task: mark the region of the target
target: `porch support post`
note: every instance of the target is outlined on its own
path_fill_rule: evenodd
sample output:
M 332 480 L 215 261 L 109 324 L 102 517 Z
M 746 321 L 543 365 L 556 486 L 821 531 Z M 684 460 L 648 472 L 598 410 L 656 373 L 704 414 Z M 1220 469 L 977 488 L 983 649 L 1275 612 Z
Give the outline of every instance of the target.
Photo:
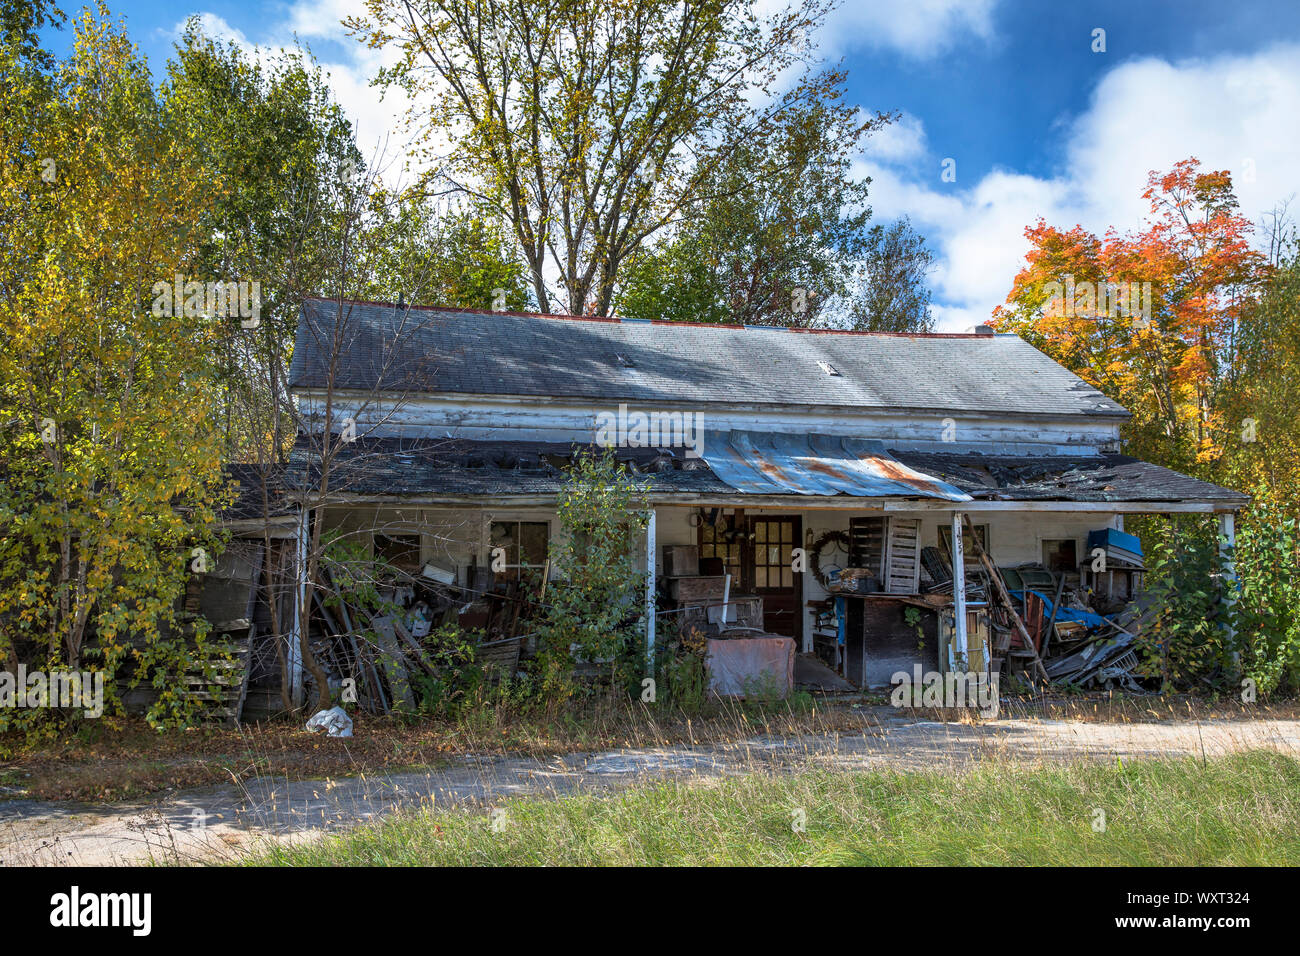
M 967 669 L 967 638 L 966 595 L 964 567 L 962 513 L 954 511 L 952 515 L 952 528 L 951 535 L 953 555 L 953 587 L 955 620 L 954 625 L 954 641 L 953 654 L 956 664 L 964 670 Z
M 286 659 L 287 663 L 290 697 L 295 706 L 301 706 L 303 699 L 304 671 L 301 644 L 303 630 L 307 628 L 310 616 L 304 606 L 307 595 L 307 583 L 306 579 L 309 514 L 309 510 L 304 506 L 299 513 L 296 531 L 294 573 L 295 588 L 293 622 Z
M 649 509 L 646 529 L 646 631 L 647 671 L 650 675 L 654 675 L 655 659 L 656 597 L 656 513 L 654 509 Z
M 1237 579 L 1232 554 L 1235 544 L 1235 515 L 1231 512 L 1225 512 L 1218 515 L 1219 530 L 1218 551 L 1223 572 L 1223 581 L 1225 589 L 1224 601 L 1229 608 L 1236 603 L 1237 591 Z M 1230 641 L 1235 637 L 1235 630 L 1229 625 L 1224 628 Z M 1239 654 L 1234 648 L 1233 653 L 1234 661 L 1238 660 Z

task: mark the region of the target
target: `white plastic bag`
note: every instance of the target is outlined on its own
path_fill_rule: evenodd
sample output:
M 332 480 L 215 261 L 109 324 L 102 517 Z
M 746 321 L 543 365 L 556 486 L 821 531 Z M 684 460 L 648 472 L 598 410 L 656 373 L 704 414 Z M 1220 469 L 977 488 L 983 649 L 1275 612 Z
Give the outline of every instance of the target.
M 342 708 L 337 706 L 326 710 L 319 711 L 310 718 L 305 726 L 307 730 L 314 733 L 323 730 L 331 737 L 352 737 L 353 724 L 352 720 Z

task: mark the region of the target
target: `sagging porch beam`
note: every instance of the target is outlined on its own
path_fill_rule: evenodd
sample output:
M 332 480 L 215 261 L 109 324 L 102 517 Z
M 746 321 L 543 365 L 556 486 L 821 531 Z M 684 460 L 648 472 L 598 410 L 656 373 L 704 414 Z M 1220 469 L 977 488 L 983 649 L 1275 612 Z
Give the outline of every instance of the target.
M 859 514 L 906 512 L 949 512 L 953 502 L 934 499 L 908 499 L 893 501 L 859 497 L 825 498 L 818 496 L 745 496 L 651 495 L 648 499 L 658 507 L 737 507 L 795 509 L 803 511 L 849 511 Z M 961 503 L 964 513 L 1020 512 L 1025 513 L 1173 514 L 1233 514 L 1246 504 L 1205 501 L 1100 502 L 1044 501 L 973 501 Z M 482 507 L 487 496 L 398 495 L 339 495 L 322 504 L 329 507 L 368 505 L 387 507 L 397 501 L 413 507 L 446 506 Z M 504 507 L 552 507 L 557 503 L 554 495 L 497 495 L 490 498 L 493 503 Z

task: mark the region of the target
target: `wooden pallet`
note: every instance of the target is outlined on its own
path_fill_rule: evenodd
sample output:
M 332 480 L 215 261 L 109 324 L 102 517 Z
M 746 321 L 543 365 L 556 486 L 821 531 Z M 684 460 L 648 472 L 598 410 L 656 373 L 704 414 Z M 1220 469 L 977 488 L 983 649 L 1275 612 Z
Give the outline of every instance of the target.
M 219 662 L 211 666 L 212 674 L 206 677 L 198 668 L 189 670 L 182 676 L 181 683 L 188 688 L 181 693 L 187 699 L 199 702 L 202 706 L 205 723 L 220 723 L 227 726 L 238 726 L 247 696 L 253 640 L 256 633 L 256 626 L 250 619 L 242 619 L 214 628 L 218 643 L 233 659 Z
M 848 563 L 849 567 L 869 569 L 883 586 L 884 578 L 884 558 L 886 547 L 886 539 L 887 517 L 851 517 L 849 527 L 849 556 Z
M 917 519 L 902 519 L 896 516 L 889 516 L 888 535 L 885 561 L 886 567 L 885 590 L 891 593 L 913 594 L 918 592 L 921 548 L 920 535 L 921 522 Z
M 514 637 L 480 644 L 475 648 L 475 660 L 484 671 L 492 673 L 496 678 L 512 678 L 518 667 L 522 638 Z

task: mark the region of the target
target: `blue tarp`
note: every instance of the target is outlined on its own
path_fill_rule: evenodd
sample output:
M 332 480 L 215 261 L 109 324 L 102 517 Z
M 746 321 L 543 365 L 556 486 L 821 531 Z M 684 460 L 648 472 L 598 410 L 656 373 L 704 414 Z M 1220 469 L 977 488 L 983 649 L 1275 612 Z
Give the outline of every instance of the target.
M 1089 627 L 1101 626 L 1107 623 L 1106 619 L 1094 613 L 1070 608 L 1063 605 L 1059 610 L 1056 616 L 1056 621 L 1077 621 L 1085 623 Z M 1050 615 L 1053 603 L 1051 597 L 1031 588 L 1028 593 L 1036 596 L 1044 602 L 1045 614 Z M 1008 591 L 1010 595 L 1023 602 L 1026 591 Z

